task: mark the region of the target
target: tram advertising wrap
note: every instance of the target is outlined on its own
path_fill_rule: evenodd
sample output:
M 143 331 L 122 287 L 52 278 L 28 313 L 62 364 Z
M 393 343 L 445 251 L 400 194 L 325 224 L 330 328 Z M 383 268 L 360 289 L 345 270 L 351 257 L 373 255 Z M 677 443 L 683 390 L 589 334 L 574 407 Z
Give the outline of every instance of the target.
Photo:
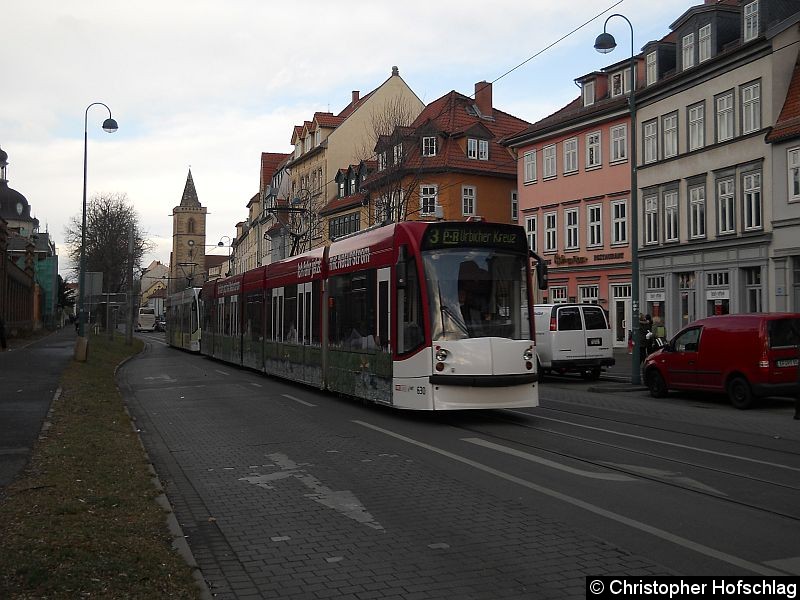
M 334 241 L 329 245 L 230 278 L 207 283 L 201 292 L 202 354 L 323 389 L 404 409 L 421 410 L 479 409 L 538 406 L 538 395 L 533 325 L 525 308 L 532 305 L 532 275 L 525 231 L 519 226 L 481 222 L 417 222 L 409 221 L 366 230 Z

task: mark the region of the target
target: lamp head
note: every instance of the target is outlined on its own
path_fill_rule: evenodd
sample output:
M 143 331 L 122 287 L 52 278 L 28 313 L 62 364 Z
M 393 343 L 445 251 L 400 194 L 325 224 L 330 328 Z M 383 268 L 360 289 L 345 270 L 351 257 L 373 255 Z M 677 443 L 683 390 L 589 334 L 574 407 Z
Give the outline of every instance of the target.
M 604 32 L 597 37 L 595 42 L 594 47 L 597 51 L 604 54 L 608 53 L 612 51 L 616 48 L 616 42 L 613 36 L 606 32 Z
M 218 243 L 219 248 L 220 247 L 224 246 L 223 242 L 222 241 L 221 239 Z
M 113 133 L 117 131 L 118 125 L 116 121 L 112 118 L 108 118 L 103 122 L 102 126 L 103 130 L 109 133 Z

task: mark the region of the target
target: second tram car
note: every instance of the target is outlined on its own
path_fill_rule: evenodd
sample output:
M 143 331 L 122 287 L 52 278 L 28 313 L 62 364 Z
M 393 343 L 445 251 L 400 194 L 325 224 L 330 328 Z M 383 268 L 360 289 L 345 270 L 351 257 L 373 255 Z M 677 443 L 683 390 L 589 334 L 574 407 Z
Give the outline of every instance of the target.
M 235 277 L 207 283 L 202 292 L 202 354 L 324 389 L 405 409 L 436 410 L 538 406 L 534 326 L 525 307 L 533 306 L 531 269 L 525 229 L 517 226 L 479 222 L 401 222 L 361 232 L 333 241 L 331 245 L 264 266 Z
M 169 345 L 194 352 L 200 352 L 201 329 L 200 324 L 200 307 L 199 296 L 200 288 L 188 288 L 168 296 L 166 303 L 166 340 Z

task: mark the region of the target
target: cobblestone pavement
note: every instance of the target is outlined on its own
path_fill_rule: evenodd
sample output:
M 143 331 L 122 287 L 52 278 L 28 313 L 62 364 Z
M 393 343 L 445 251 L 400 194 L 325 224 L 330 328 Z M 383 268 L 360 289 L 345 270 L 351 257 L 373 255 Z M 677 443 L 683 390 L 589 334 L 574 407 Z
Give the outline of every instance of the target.
M 339 419 L 329 410 L 310 411 L 285 395 L 298 394 L 298 388 L 187 354 L 151 347 L 143 356 L 127 364 L 119 375 L 124 395 L 195 558 L 216 598 L 444 599 L 585 598 L 585 576 L 609 574 L 651 575 L 669 573 L 666 569 L 540 514 L 535 503 L 492 493 L 490 489 L 469 485 L 458 466 L 444 469 L 441 462 L 425 460 L 389 440 L 372 437 L 345 418 Z M 350 411 L 353 407 L 329 396 L 326 402 Z M 233 370 L 239 383 L 231 384 L 223 375 Z

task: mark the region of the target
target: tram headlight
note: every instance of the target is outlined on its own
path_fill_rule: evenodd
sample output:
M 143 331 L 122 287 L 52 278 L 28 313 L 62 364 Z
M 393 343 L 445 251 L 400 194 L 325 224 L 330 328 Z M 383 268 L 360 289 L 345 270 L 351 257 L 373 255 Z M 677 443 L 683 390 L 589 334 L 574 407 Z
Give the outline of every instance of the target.
M 443 362 L 448 358 L 449 354 L 449 352 L 445 349 L 440 347 L 436 349 L 435 357 L 438 362 Z
M 534 352 L 532 347 L 528 347 L 524 352 L 523 355 L 523 359 L 526 361 L 530 361 L 532 360 L 534 356 Z

